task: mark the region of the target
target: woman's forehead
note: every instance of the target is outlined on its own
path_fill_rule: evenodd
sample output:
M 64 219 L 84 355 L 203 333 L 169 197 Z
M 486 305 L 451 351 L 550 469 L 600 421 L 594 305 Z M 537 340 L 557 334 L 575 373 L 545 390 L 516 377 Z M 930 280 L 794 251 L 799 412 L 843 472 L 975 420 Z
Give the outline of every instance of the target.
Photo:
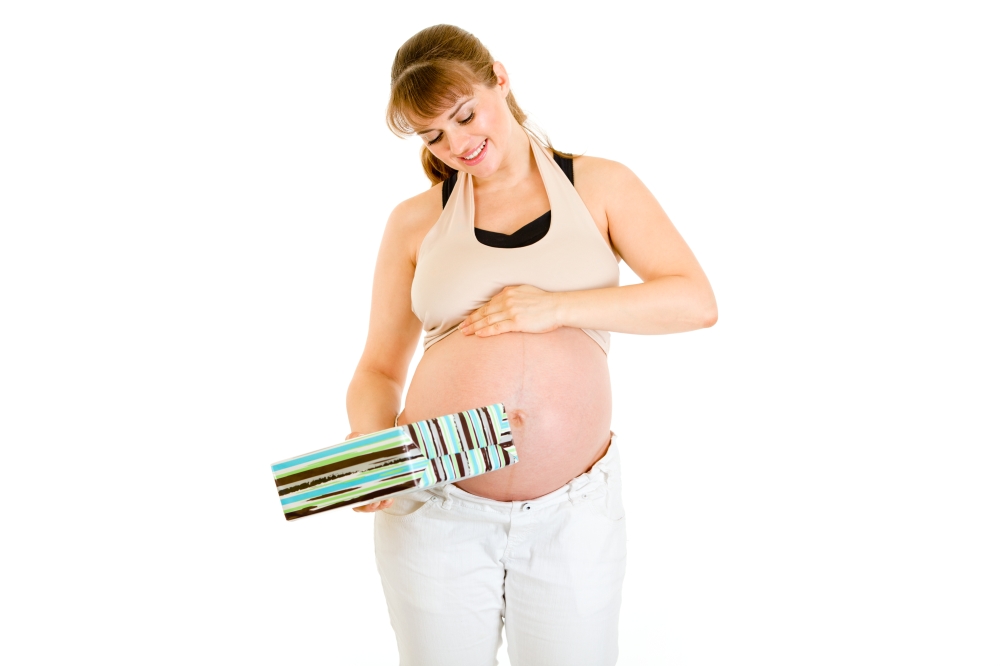
M 460 94 L 451 106 L 444 108 L 436 116 L 430 117 L 417 116 L 411 119 L 411 125 L 418 134 L 431 130 L 436 126 L 452 120 L 462 108 L 466 104 L 476 98 L 475 90 L 470 94 Z

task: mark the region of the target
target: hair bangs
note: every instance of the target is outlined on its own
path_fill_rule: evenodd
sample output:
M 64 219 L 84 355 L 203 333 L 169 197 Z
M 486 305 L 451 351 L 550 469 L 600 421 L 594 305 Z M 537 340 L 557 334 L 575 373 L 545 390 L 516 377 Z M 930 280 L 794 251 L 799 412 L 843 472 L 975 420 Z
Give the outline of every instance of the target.
M 431 60 L 414 64 L 396 77 L 392 86 L 387 113 L 387 125 L 399 137 L 415 134 L 414 121 L 429 121 L 453 107 L 461 98 L 472 94 L 476 79 L 472 71 L 462 63 L 451 60 Z

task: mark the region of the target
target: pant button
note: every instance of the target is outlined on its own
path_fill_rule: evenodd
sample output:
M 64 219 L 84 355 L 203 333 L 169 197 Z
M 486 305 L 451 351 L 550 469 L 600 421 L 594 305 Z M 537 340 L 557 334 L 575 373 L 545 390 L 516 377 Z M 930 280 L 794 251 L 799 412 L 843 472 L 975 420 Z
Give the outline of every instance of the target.
M 524 506 L 523 504 L 522 510 L 531 510 L 531 508 L 532 508 L 530 504 L 525 504 Z

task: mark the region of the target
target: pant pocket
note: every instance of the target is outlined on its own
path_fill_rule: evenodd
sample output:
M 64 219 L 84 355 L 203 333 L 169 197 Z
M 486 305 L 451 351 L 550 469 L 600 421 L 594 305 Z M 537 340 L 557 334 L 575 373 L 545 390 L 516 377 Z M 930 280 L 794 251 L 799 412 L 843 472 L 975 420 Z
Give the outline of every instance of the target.
M 596 514 L 612 522 L 618 522 L 624 518 L 624 510 L 622 505 L 620 491 L 603 483 L 590 488 L 576 496 L 574 503 L 590 513 Z
M 415 516 L 428 508 L 438 501 L 436 497 L 427 491 L 421 490 L 393 497 L 393 503 L 388 507 L 380 511 L 387 517 L 397 519 L 403 519 Z

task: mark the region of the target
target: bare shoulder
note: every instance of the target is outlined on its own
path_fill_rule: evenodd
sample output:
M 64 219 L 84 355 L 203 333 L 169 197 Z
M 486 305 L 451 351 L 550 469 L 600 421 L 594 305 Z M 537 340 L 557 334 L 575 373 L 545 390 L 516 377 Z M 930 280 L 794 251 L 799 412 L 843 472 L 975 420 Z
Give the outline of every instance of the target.
M 442 185 L 438 183 L 429 189 L 398 204 L 391 213 L 386 225 L 385 242 L 398 243 L 405 247 L 408 255 L 415 261 L 417 250 L 427 233 L 440 217 L 442 210 Z
M 620 211 L 622 203 L 630 200 L 645 188 L 633 172 L 624 165 L 612 160 L 591 156 L 581 155 L 573 158 L 574 186 L 591 214 L 599 230 L 616 255 L 620 254 L 613 241 L 611 229 L 613 219 Z
M 627 167 L 619 162 L 603 158 L 583 155 L 574 158 L 573 162 L 574 178 L 577 187 L 598 192 L 613 192 L 623 185 L 639 182 L 635 174 Z

